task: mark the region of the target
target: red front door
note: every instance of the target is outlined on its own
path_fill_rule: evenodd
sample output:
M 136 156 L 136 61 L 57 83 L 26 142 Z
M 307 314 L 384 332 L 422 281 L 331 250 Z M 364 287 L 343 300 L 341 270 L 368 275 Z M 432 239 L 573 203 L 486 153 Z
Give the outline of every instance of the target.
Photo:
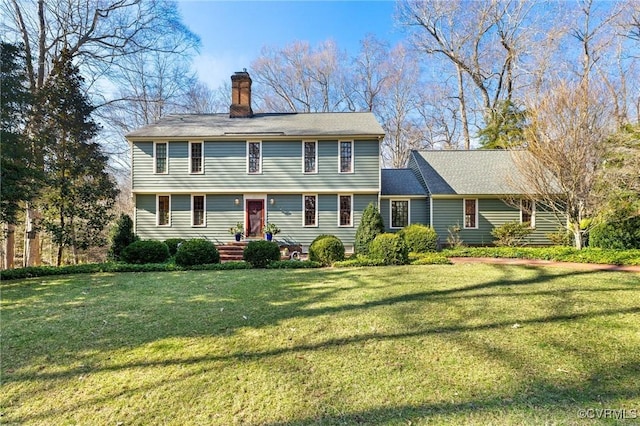
M 264 200 L 247 200 L 246 205 L 246 238 L 262 238 L 262 231 L 264 224 Z

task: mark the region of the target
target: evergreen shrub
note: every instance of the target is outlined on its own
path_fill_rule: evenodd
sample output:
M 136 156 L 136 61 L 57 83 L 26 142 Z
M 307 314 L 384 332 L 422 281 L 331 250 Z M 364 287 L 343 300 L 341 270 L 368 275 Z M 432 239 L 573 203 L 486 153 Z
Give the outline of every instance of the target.
M 175 256 L 177 252 L 178 248 L 178 246 L 182 243 L 186 241 L 185 239 L 181 238 L 171 238 L 164 241 L 164 242 L 168 247 L 170 255 L 171 256 Z
M 139 239 L 133 231 L 133 222 L 129 215 L 121 214 L 112 230 L 111 239 L 111 244 L 108 255 L 109 258 L 116 261 L 121 260 L 122 251 L 129 245 Z
M 516 221 L 512 221 L 503 224 L 503 225 L 493 228 L 491 231 L 492 236 L 497 239 L 493 242 L 498 246 L 515 247 L 526 245 L 525 238 L 533 232 L 528 223 L 521 223 Z
M 138 240 L 129 245 L 122 251 L 121 258 L 126 262 L 132 264 L 161 263 L 165 262 L 169 257 L 169 251 L 167 245 L 161 241 L 151 240 Z
M 589 242 L 590 246 L 599 248 L 624 250 L 633 249 L 640 249 L 640 216 L 636 216 L 629 218 L 612 218 L 607 221 L 594 226 L 590 231 L 589 236 Z
M 397 234 L 389 233 L 384 233 L 377 236 L 371 243 L 369 249 L 369 257 L 384 261 L 385 264 L 390 265 L 400 265 L 407 264 L 409 260 L 408 256 L 409 252 L 408 248 L 402 237 Z
M 192 239 L 183 242 L 177 250 L 175 261 L 177 265 L 184 266 L 189 266 L 207 264 L 220 263 L 220 255 L 215 245 L 210 241 L 203 239 Z
M 370 245 L 377 235 L 384 233 L 384 225 L 383 220 L 377 207 L 372 203 L 370 203 L 363 212 L 360 223 L 356 231 L 354 249 L 355 249 L 355 253 L 364 255 L 368 254 Z
M 281 257 L 279 247 L 276 242 L 263 240 L 259 240 L 255 241 L 251 241 L 244 250 L 242 259 L 251 264 L 255 268 L 264 268 L 271 262 L 279 261 Z
M 423 253 L 436 251 L 438 246 L 438 236 L 435 230 L 431 227 L 420 224 L 413 224 L 404 228 L 398 233 L 404 240 L 410 252 Z
M 333 235 L 325 235 L 316 238 L 309 248 L 309 260 L 320 263 L 325 266 L 331 266 L 334 262 L 344 260 L 345 254 L 345 249 L 341 240 Z

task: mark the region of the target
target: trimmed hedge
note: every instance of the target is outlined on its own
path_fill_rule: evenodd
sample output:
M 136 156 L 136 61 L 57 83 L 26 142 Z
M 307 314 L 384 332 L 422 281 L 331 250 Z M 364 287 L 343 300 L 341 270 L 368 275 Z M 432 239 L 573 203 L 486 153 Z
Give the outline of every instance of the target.
M 277 243 L 264 240 L 259 240 L 257 241 L 251 241 L 243 251 L 243 259 L 254 267 L 257 268 L 264 268 L 271 262 L 279 261 L 281 257 L 279 247 Z
M 304 261 L 294 260 L 281 260 L 270 262 L 267 266 L 268 269 L 302 269 L 319 268 L 323 266 L 320 263 L 308 260 Z
M 140 240 L 134 242 L 125 248 L 121 253 L 121 257 L 126 263 L 135 264 L 158 263 L 164 263 L 169 257 L 169 250 L 166 244 L 160 241 L 152 240 Z
M 175 261 L 177 265 L 184 266 L 191 266 L 195 265 L 219 263 L 220 261 L 220 255 L 215 245 L 210 241 L 203 239 L 192 239 L 182 243 L 177 251 Z
M 341 240 L 333 235 L 321 235 L 315 239 L 309 248 L 309 260 L 320 263 L 325 266 L 331 266 L 334 262 L 344 260 L 345 254 L 345 249 Z
M 433 252 L 437 250 L 438 244 L 438 236 L 435 230 L 431 227 L 420 224 L 412 224 L 397 232 L 404 240 L 410 252 L 420 253 Z
M 369 247 L 369 258 L 383 260 L 388 265 L 402 265 L 408 263 L 408 256 L 409 252 L 406 244 L 400 235 L 391 233 L 384 233 L 377 236 L 371 243 Z
M 451 264 L 451 262 L 444 254 L 440 253 L 432 252 L 427 253 L 409 253 L 409 261 L 411 265 L 432 265 Z
M 384 233 L 385 230 L 383 220 L 379 211 L 375 204 L 369 203 L 367 207 L 363 211 L 359 226 L 356 231 L 354 245 L 355 253 L 365 255 L 369 253 L 370 245 L 377 235 Z
M 448 257 L 481 257 L 535 259 L 567 262 L 623 265 L 640 265 L 640 250 L 611 250 L 595 248 L 586 248 L 579 250 L 571 247 L 561 246 L 556 246 L 552 247 L 539 248 L 525 247 L 516 248 L 500 247 L 469 247 L 444 250 L 442 253 Z

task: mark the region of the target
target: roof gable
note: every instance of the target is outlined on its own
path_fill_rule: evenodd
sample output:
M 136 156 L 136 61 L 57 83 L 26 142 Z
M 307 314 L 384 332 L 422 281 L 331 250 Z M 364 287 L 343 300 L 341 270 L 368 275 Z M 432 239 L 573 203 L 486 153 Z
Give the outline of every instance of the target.
M 414 173 L 411 169 L 381 169 L 381 196 L 388 196 L 392 195 L 405 196 L 426 196 L 427 194 L 426 190 L 420 183 Z
M 412 155 L 428 186 L 431 195 L 507 195 L 519 193 L 523 177 L 517 166 L 514 156 L 529 155 L 524 151 L 490 150 L 452 151 L 412 151 Z

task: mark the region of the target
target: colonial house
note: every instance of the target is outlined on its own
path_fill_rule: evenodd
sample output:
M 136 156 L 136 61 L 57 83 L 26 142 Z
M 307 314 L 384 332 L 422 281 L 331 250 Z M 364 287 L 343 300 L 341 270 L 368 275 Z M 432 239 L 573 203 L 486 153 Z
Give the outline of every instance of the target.
M 555 227 L 530 204 L 515 209 L 502 200 L 513 193 L 506 186 L 506 174 L 516 171 L 507 151 L 413 151 L 407 169 L 380 169 L 380 146 L 385 133 L 372 113 L 253 113 L 251 106 L 251 79 L 246 71 L 232 75 L 232 103 L 228 114 L 169 115 L 154 124 L 132 131 L 126 136 L 131 146 L 135 231 L 142 239 L 205 238 L 219 244 L 230 241 L 229 228 L 239 223 L 243 225 L 246 239 L 262 239 L 265 223 L 273 223 L 281 229 L 278 242 L 300 245 L 305 249 L 318 234 L 333 234 L 340 238 L 348 250 L 352 249 L 362 212 L 369 203 L 378 204 L 388 231 L 395 231 L 413 222 L 432 225 L 444 241 L 449 226 L 460 224 L 462 238 L 469 244 L 491 244 L 490 229 L 507 221 L 518 220 L 531 223 L 535 228 L 533 243 L 545 244 L 544 233 L 554 231 Z

